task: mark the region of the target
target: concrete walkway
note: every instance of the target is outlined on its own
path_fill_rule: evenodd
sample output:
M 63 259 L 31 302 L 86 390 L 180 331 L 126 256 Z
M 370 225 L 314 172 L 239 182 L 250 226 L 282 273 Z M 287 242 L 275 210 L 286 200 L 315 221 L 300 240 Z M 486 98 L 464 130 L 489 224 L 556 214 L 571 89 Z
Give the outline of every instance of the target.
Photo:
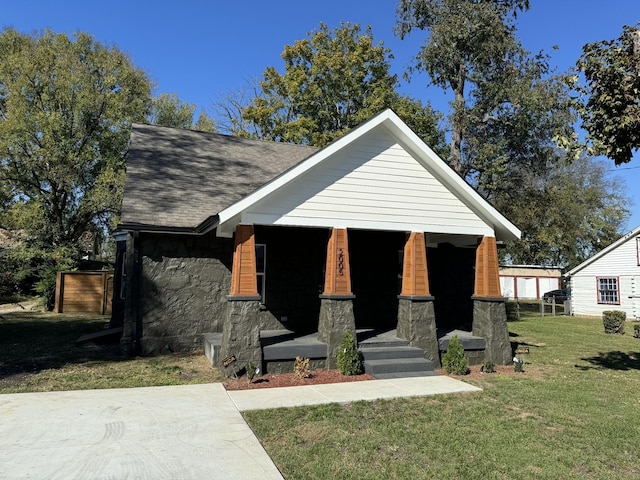
M 91 480 L 96 479 L 176 480 L 225 479 L 282 479 L 281 475 L 239 413 L 245 410 L 354 401 L 475 391 L 480 389 L 444 376 L 366 381 L 337 384 L 227 392 L 221 384 L 18 394 L 0 395 L 0 480 L 35 479 Z

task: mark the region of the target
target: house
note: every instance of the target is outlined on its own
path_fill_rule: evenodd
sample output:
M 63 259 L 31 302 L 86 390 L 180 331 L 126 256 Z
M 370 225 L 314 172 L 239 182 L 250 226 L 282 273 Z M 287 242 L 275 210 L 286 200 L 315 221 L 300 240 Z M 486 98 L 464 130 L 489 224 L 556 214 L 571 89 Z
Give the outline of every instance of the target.
M 519 237 L 521 232 L 466 183 L 390 110 L 385 110 L 322 149 L 140 124 L 133 124 L 120 229 L 126 233 L 125 295 L 123 349 L 147 354 L 198 348 L 204 335 L 215 334 L 220 340 L 217 358 L 262 364 L 265 332 L 285 332 L 292 336 L 310 334 L 318 336 L 313 345 L 325 345 L 327 367 L 333 365 L 344 330 L 392 331 L 439 364 L 439 337 L 458 328 L 482 339 L 487 358 L 502 365 L 512 360 L 498 273 L 497 244 Z
M 544 293 L 562 288 L 562 272 L 560 268 L 556 267 L 551 267 L 531 265 L 513 265 L 509 266 L 501 266 L 499 270 L 502 294 L 509 299 L 532 300 L 541 299 Z
M 571 315 L 600 316 L 605 310 L 618 310 L 626 312 L 627 319 L 640 320 L 640 226 L 639 226 L 570 271 L 566 275 L 571 295 Z

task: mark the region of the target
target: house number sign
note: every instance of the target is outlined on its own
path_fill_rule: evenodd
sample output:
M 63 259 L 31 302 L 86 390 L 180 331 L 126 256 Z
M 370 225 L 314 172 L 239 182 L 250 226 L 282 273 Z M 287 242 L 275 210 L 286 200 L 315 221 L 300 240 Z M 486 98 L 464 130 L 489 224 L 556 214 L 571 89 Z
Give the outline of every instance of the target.
M 338 273 L 341 277 L 342 276 L 344 275 L 344 250 L 341 248 L 339 248 L 338 253 Z

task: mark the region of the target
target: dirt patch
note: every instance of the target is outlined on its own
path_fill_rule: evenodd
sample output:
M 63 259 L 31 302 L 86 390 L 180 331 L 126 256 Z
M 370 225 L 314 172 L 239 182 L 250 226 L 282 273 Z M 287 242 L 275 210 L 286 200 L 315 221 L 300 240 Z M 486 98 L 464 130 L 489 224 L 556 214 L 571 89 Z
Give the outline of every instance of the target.
M 371 380 L 375 379 L 371 375 L 365 374 L 350 376 L 342 375 L 338 370 L 315 370 L 310 372 L 309 377 L 300 379 L 294 373 L 274 374 L 267 374 L 254 378 L 250 384 L 246 377 L 227 379 L 224 383 L 226 390 L 235 390 L 269 388 L 311 385 L 360 381 Z

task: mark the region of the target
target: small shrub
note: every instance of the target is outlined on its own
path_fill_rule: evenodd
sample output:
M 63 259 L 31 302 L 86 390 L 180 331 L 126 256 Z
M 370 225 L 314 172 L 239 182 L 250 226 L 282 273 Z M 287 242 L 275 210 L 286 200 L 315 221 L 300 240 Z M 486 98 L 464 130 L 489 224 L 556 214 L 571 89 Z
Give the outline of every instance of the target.
M 459 375 L 465 375 L 469 373 L 469 371 L 466 357 L 461 343 L 457 336 L 453 336 L 449 342 L 447 350 L 442 359 L 442 362 L 446 372 L 450 374 Z
M 507 321 L 520 321 L 521 317 L 520 316 L 520 305 L 518 301 L 508 301 L 505 305 L 507 317 Z
M 343 335 L 339 350 L 337 356 L 336 361 L 338 369 L 342 375 L 356 375 L 362 373 L 363 368 L 363 364 L 360 352 L 357 349 L 353 336 L 350 331 L 345 331 Z
M 635 326 L 634 324 L 634 337 L 636 338 L 640 338 L 640 324 L 636 324 Z
M 253 361 L 248 361 L 245 367 L 248 383 L 251 383 L 256 374 L 259 372 L 259 368 L 256 367 L 252 362 Z
M 304 358 L 297 356 L 295 360 L 294 373 L 298 379 L 310 378 L 310 371 L 309 367 L 310 359 L 308 358 Z
M 481 368 L 481 372 L 486 373 L 495 373 L 495 366 L 493 362 L 489 360 L 487 360 L 482 364 Z
M 624 334 L 624 326 L 626 318 L 626 313 L 622 311 L 603 311 L 603 317 L 604 331 L 608 334 Z

